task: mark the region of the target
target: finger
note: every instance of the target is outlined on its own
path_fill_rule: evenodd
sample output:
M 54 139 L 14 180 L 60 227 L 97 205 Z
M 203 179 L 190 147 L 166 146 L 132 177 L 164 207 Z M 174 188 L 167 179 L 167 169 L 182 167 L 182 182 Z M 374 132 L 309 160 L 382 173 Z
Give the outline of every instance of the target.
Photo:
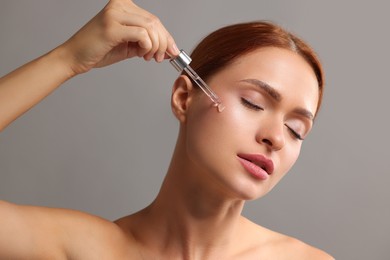
M 165 53 L 168 52 L 176 56 L 179 52 L 176 46 L 172 37 L 157 17 L 149 13 L 144 10 L 137 10 L 138 13 L 136 13 L 132 10 L 128 10 L 122 13 L 118 19 L 121 24 L 129 26 L 137 26 L 142 27 L 146 29 L 148 33 L 152 43 L 152 47 L 148 53 L 144 57 L 147 61 L 154 57 L 158 61 L 162 61 L 165 57 Z
M 169 58 L 171 57 L 169 56 L 175 56 L 179 55 L 180 52 L 172 36 L 171 37 L 170 33 L 167 39 L 167 48 L 166 53 L 170 54 L 166 56 Z
M 158 48 L 158 36 L 156 31 L 152 27 L 152 25 L 147 24 L 151 22 L 149 20 L 139 14 L 135 13 L 131 14 L 121 11 L 116 13 L 116 23 L 123 28 L 121 32 L 125 34 L 121 36 L 121 40 L 126 40 L 134 42 L 139 42 L 139 46 L 144 49 L 149 51 L 146 53 L 152 52 L 151 57 Z
M 117 41 L 124 43 L 122 42 L 127 42 L 129 48 L 133 48 L 135 53 L 140 57 L 144 56 L 151 51 L 153 45 L 151 40 L 149 36 L 149 34 L 145 28 L 134 26 L 118 26 L 116 34 L 121 38 Z
M 179 51 L 172 37 L 165 28 L 161 22 L 157 17 L 143 9 L 138 7 L 134 3 L 126 1 L 126 4 L 123 3 L 115 9 L 115 18 L 117 22 L 124 26 L 133 27 L 139 27 L 144 28 L 147 32 L 149 36 L 150 40 L 148 41 L 143 38 L 139 43 L 141 50 L 137 50 L 137 55 L 143 54 L 144 59 L 149 60 L 154 57 L 158 61 L 162 61 L 165 57 L 165 53 L 167 52 L 174 56 L 178 55 Z M 150 48 L 149 43 L 152 43 Z
M 155 54 L 154 57 L 157 62 L 162 62 L 164 59 L 167 48 L 167 43 L 168 41 L 166 31 L 164 30 L 165 31 L 160 31 L 159 36 L 159 44 L 158 49 Z
M 149 34 L 152 43 L 152 47 L 150 51 L 146 56 L 145 54 L 145 59 L 149 60 L 150 59 L 154 57 L 159 55 L 158 52 L 161 48 L 164 48 L 164 39 L 162 35 L 163 34 L 162 30 L 163 27 L 161 23 L 157 17 L 153 16 L 150 16 L 145 18 L 145 23 L 144 25 Z
M 142 10 L 142 13 L 138 13 L 126 12 L 122 15 L 121 20 L 121 24 L 129 26 L 138 26 L 144 28 L 148 32 L 149 36 L 152 46 L 149 51 L 144 57 L 146 60 L 150 60 L 156 53 L 159 48 L 160 44 L 160 34 L 163 27 L 161 23 L 157 17 L 153 15 Z M 136 10 L 139 12 L 141 10 Z

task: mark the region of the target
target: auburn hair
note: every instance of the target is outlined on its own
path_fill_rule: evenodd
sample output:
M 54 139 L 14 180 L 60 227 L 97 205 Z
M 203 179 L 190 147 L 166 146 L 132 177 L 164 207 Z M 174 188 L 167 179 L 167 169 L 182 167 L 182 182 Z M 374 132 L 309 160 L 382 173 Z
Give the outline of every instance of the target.
M 237 58 L 259 48 L 270 47 L 276 47 L 290 50 L 298 54 L 305 59 L 312 68 L 317 78 L 319 90 L 319 98 L 317 106 L 317 113 L 322 103 L 324 80 L 324 74 L 323 69 L 318 57 L 313 49 L 301 39 L 277 25 L 269 22 L 260 21 L 249 22 L 230 25 L 219 29 L 213 32 L 206 37 L 196 46 L 191 55 L 192 60 L 191 67 L 197 72 L 200 77 L 206 81 L 213 75 L 231 63 Z

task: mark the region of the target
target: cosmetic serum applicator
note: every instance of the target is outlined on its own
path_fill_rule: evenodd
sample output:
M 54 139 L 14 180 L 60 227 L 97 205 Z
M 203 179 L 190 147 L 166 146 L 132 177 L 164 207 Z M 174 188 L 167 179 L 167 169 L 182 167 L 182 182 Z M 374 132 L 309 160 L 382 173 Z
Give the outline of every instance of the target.
M 183 50 L 180 50 L 180 52 L 177 56 L 170 58 L 170 62 L 173 66 L 178 72 L 182 72 L 184 70 L 187 74 L 203 91 L 211 100 L 214 104 L 215 107 L 217 108 L 218 112 L 222 112 L 225 108 L 223 104 L 221 102 L 219 98 L 212 90 L 202 79 L 190 66 L 189 64 L 190 64 L 192 60 L 188 54 Z

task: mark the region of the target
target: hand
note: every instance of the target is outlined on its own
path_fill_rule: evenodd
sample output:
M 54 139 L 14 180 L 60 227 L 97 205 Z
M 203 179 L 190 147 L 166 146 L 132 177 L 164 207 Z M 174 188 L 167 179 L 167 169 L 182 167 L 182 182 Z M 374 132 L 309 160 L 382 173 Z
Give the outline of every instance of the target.
M 0 78 L 0 131 L 17 118 L 43 99 L 64 82 L 75 75 L 86 72 L 92 68 L 105 66 L 135 56 L 143 57 L 146 61 L 154 58 L 159 63 L 170 55 L 180 54 L 173 39 L 161 23 L 158 18 L 134 4 L 131 0 L 111 0 L 104 9 L 100 12 L 67 41 L 50 52 L 26 64 L 12 72 Z
M 169 57 L 167 53 L 171 55 L 177 55 L 179 52 L 173 39 L 157 17 L 136 5 L 131 0 L 111 0 L 99 13 L 66 42 L 58 48 L 65 50 L 66 55 L 69 59 L 71 68 L 76 75 L 87 71 L 95 67 L 103 67 L 134 56 L 142 57 L 146 60 L 151 60 L 153 57 L 158 63 Z

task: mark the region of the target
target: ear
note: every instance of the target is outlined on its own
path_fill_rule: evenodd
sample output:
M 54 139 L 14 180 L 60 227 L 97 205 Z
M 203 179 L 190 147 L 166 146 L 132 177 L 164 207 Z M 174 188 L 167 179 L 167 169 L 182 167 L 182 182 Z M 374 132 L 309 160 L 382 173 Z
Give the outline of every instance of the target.
M 178 120 L 182 123 L 186 122 L 188 108 L 193 98 L 194 93 L 194 88 L 191 80 L 185 75 L 182 75 L 178 77 L 174 83 L 172 91 L 171 102 L 171 107 L 174 114 Z

